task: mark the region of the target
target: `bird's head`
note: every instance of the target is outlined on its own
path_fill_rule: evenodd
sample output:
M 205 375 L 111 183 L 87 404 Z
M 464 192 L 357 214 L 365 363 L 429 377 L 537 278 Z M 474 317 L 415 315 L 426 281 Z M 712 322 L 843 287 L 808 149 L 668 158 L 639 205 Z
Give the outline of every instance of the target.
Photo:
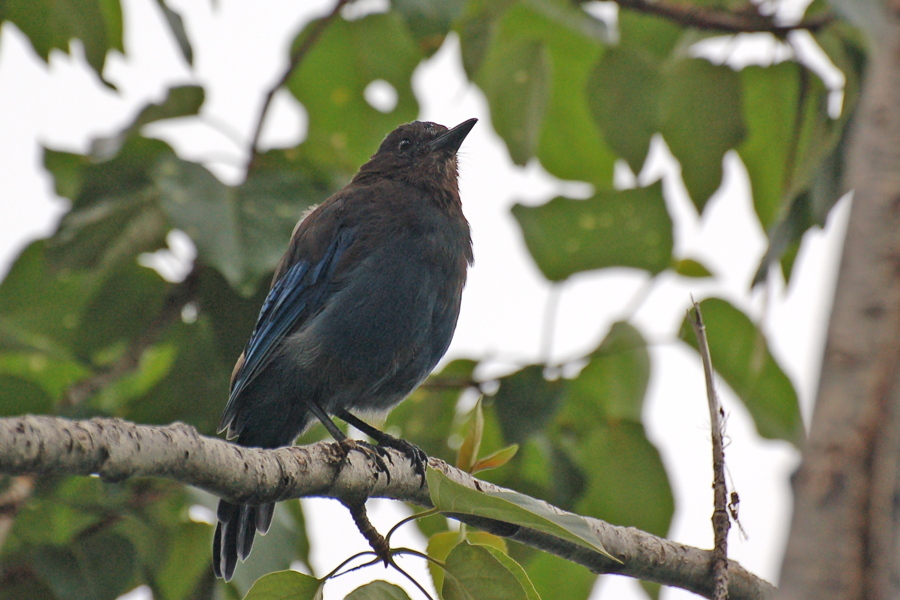
M 361 167 L 358 177 L 377 176 L 403 180 L 419 187 L 430 189 L 448 189 L 457 190 L 457 168 L 456 153 L 463 141 L 478 120 L 473 118 L 463 122 L 452 129 L 436 123 L 417 121 L 402 125 L 387 135 L 378 150 L 365 165 Z

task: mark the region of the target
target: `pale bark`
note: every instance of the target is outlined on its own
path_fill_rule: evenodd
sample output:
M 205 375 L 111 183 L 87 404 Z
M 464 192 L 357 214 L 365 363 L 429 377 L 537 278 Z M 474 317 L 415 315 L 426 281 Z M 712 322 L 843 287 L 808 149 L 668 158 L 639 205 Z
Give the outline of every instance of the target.
M 193 428 L 182 424 L 163 426 L 142 426 L 115 419 L 72 421 L 49 416 L 0 419 L 0 473 L 12 474 L 98 475 L 105 480 L 114 482 L 137 476 L 163 477 L 193 485 L 234 502 L 258 503 L 310 496 L 329 497 L 347 502 L 372 497 L 385 497 L 430 507 L 429 492 L 405 455 L 388 448 L 390 480 L 379 472 L 364 453 L 353 451 L 345 455 L 337 444 L 325 443 L 268 450 L 245 448 L 214 438 L 199 435 Z M 500 522 L 455 514 L 455 518 L 583 565 L 598 573 L 616 573 L 683 588 L 710 598 L 713 588 L 710 565 L 712 553 L 657 537 L 637 529 L 614 526 L 597 519 L 585 518 L 605 549 L 620 560 L 620 564 L 598 553 L 543 533 Z M 737 562 L 728 561 L 729 596 L 731 600 L 772 598 L 775 588 L 743 569 Z M 464 486 L 485 491 L 503 490 L 432 458 L 428 464 Z

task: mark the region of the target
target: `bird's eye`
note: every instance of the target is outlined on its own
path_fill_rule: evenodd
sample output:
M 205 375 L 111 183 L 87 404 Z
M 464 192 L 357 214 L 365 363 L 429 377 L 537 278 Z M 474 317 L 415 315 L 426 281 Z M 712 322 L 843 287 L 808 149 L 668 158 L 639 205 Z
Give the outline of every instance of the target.
M 405 138 L 400 141 L 398 145 L 398 149 L 401 153 L 409 150 L 411 146 L 411 142 L 409 139 Z

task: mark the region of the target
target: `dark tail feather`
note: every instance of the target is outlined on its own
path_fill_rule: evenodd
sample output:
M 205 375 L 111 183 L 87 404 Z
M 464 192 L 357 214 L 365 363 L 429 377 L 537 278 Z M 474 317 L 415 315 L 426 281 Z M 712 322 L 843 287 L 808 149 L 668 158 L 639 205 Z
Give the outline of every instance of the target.
M 242 562 L 248 557 L 251 551 L 255 534 L 258 530 L 262 535 L 268 531 L 273 516 L 274 504 L 266 504 L 257 506 L 237 505 L 220 500 L 217 512 L 218 522 L 213 543 L 213 561 L 214 571 L 217 577 L 230 581 L 233 575 L 239 558 Z

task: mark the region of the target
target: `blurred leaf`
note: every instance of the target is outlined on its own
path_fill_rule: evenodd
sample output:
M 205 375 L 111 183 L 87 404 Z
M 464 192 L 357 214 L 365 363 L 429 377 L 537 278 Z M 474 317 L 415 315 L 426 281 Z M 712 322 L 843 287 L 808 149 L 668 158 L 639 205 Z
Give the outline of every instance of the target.
M 540 597 L 549 600 L 584 600 L 590 597 L 597 575 L 580 565 L 547 552 L 539 552 L 529 561 L 523 565 L 531 581 Z
M 682 259 L 675 262 L 674 267 L 675 272 L 681 276 L 695 278 L 703 278 L 712 277 L 713 275 L 706 266 L 696 260 L 690 259 Z
M 466 0 L 394 0 L 391 4 L 391 9 L 401 16 L 412 34 L 417 41 L 419 49 L 427 56 L 439 49 L 452 25 L 462 14 L 466 4 Z
M 308 145 L 329 147 L 343 163 L 355 169 L 374 153 L 385 134 L 401 123 L 414 120 L 418 112 L 418 106 L 410 84 L 411 74 L 423 56 L 402 19 L 395 11 L 384 14 L 371 14 L 355 21 L 333 20 L 304 58 L 303 62 L 288 81 L 288 88 L 307 111 L 309 119 Z M 397 93 L 397 104 L 389 113 L 383 113 L 370 106 L 364 98 L 364 91 L 371 82 L 380 79 L 391 85 Z M 312 21 L 294 42 L 294 49 L 317 23 Z
M 522 443 L 531 435 L 545 427 L 546 423 L 550 421 L 559 407 L 561 398 L 565 390 L 565 383 L 561 381 L 547 381 L 543 375 L 543 367 L 539 365 L 532 365 L 500 379 L 500 387 L 493 400 L 499 423 L 505 440 L 509 443 Z
M 668 57 L 684 33 L 684 29 L 680 27 L 670 20 L 639 11 L 623 10 L 618 12 L 617 19 L 621 47 L 626 47 L 633 51 L 638 50 L 649 53 L 659 59 Z
M 218 269 L 235 289 L 248 295 L 254 291 L 260 279 L 271 272 L 285 251 L 292 230 L 300 214 L 294 201 L 265 194 L 249 194 L 246 187 L 233 187 L 223 184 L 201 165 L 180 160 L 173 157 L 160 162 L 154 171 L 153 178 L 160 195 L 160 204 L 174 226 L 186 232 L 197 247 L 199 259 Z
M 96 288 L 96 282 L 79 273 L 67 272 L 51 272 L 47 267 L 47 241 L 36 241 L 29 245 L 16 260 L 6 277 L 0 284 L 0 347 L 17 350 L 34 349 L 58 359 L 64 360 L 73 358 L 70 349 L 75 343 L 84 308 Z
M 461 469 L 467 472 L 472 472 L 471 469 L 477 460 L 483 434 L 484 420 L 481 400 L 480 397 L 470 414 L 467 428 L 467 432 L 462 444 L 459 449 L 457 457 L 456 466 Z
M 171 9 L 165 0 L 157 0 L 157 3 L 165 18 L 170 30 L 176 41 L 184 59 L 189 65 L 193 65 L 193 53 L 190 41 L 185 30 L 182 18 L 179 13 Z
M 452 549 L 462 541 L 462 536 L 459 532 L 453 531 L 449 531 L 431 535 L 428 540 L 426 553 L 431 558 L 443 564 Z M 439 593 L 442 589 L 444 578 L 444 569 L 431 561 L 427 561 L 427 566 L 431 575 L 435 588 Z
M 161 278 L 157 272 L 128 261 L 109 275 L 85 307 L 73 348 L 79 355 L 87 357 L 118 342 L 132 339 L 146 332 L 158 314 L 171 286 Z
M 488 455 L 476 461 L 471 470 L 472 474 L 501 467 L 509 462 L 516 454 L 519 448 L 518 444 L 513 444 Z
M 668 531 L 674 510 L 674 501 L 665 470 L 657 450 L 647 439 L 642 424 L 630 421 L 606 424 L 600 424 L 594 427 L 582 445 L 573 450 L 588 477 L 587 489 L 576 510 L 581 514 L 593 516 L 618 525 L 633 526 L 658 536 L 665 537 Z
M 94 69 L 98 76 L 102 76 L 107 50 L 114 49 L 124 52 L 122 41 L 122 14 L 119 2 L 100 0 L 6 0 L 0 7 L 0 20 L 8 20 L 14 23 L 29 39 L 38 55 L 47 62 L 51 49 L 58 49 L 65 53 L 69 53 L 70 39 L 77 38 L 82 42 L 88 64 Z
M 463 66 L 470 80 L 474 79 L 480 68 L 496 30 L 500 25 L 502 18 L 510 7 L 516 4 L 515 0 L 468 0 L 464 5 L 463 13 L 455 24 L 455 28 L 460 38 L 460 44 Z
M 621 46 L 607 50 L 592 72 L 586 90 L 588 105 L 595 120 L 610 148 L 625 160 L 635 173 L 640 173 L 649 149 L 651 136 L 659 129 L 659 98 L 661 90 L 661 80 L 656 62 L 648 55 L 636 49 Z
M 722 160 L 726 151 L 737 146 L 744 137 L 744 126 L 741 116 L 741 87 L 739 75 L 726 66 L 716 66 L 703 59 L 682 59 L 672 63 L 663 72 L 664 83 L 661 105 L 661 131 L 671 151 L 681 164 L 683 180 L 694 204 L 701 214 L 710 197 L 719 187 L 722 177 Z
M 769 352 L 764 335 L 745 314 L 724 300 L 713 298 L 701 301 L 701 310 L 706 329 L 713 366 L 744 404 L 753 418 L 760 435 L 766 438 L 787 440 L 798 447 L 804 441 L 805 435 L 796 393 L 792 384 Z M 696 350 L 698 344 L 686 318 L 681 327 L 681 337 Z
M 282 502 L 280 505 L 285 508 L 292 518 L 292 522 L 290 528 L 293 534 L 294 540 L 294 551 L 297 557 L 302 563 L 308 567 L 310 566 L 310 544 L 306 527 L 306 520 L 302 505 L 299 501 Z
M 53 408 L 53 402 L 45 390 L 36 383 L 20 378 L 7 375 L 0 375 L 0 417 L 10 417 L 25 414 L 49 414 Z
M 446 514 L 464 514 L 487 518 L 522 526 L 555 536 L 616 560 L 604 550 L 599 540 L 582 517 L 572 514 L 563 514 L 547 509 L 544 504 L 530 497 L 514 492 L 481 492 L 467 488 L 451 480 L 441 473 L 429 467 L 426 474 L 432 502 L 437 509 Z
M 101 531 L 77 542 L 71 547 L 66 549 L 49 547 L 40 548 L 32 554 L 31 563 L 37 573 L 54 591 L 61 600 L 113 600 L 126 591 L 135 573 L 134 548 L 128 541 L 120 536 Z
M 742 85 L 743 116 L 747 129 L 747 136 L 738 150 L 749 174 L 753 196 L 754 207 L 764 229 L 768 229 L 779 214 L 791 178 L 796 149 L 794 136 L 798 134 L 795 129 L 800 95 L 800 66 L 793 62 L 785 62 L 768 67 L 748 66 L 739 73 Z
M 244 596 L 244 600 L 322 600 L 322 582 L 315 578 L 295 571 L 280 571 L 263 576 L 255 582 L 249 592 Z
M 403 589 L 395 585 L 382 580 L 377 580 L 364 585 L 356 589 L 346 596 L 344 600 L 409 600 L 409 597 Z
M 550 60 L 546 49 L 540 42 L 509 33 L 509 27 L 501 26 L 496 33 L 475 80 L 487 97 L 491 111 L 491 118 L 494 129 L 505 141 L 511 157 L 516 164 L 524 165 L 535 153 L 550 92 Z
M 211 526 L 203 523 L 185 522 L 172 528 L 168 542 L 168 555 L 160 570 L 156 573 L 154 589 L 159 590 L 161 596 L 160 600 L 178 600 L 189 597 L 190 593 L 196 588 L 210 565 L 209 549 Z
M 89 371 L 77 361 L 54 357 L 38 352 L 8 352 L 0 353 L 0 373 L 8 375 L 37 384 L 51 397 L 52 401 L 58 400 L 71 385 L 88 375 Z
M 566 401 L 559 420 L 564 428 L 579 431 L 585 434 L 594 428 L 597 423 L 609 420 L 628 420 L 640 423 L 643 403 L 650 376 L 650 358 L 646 342 L 638 330 L 626 322 L 618 322 L 613 324 L 603 342 L 589 357 L 589 361 L 577 378 L 568 382 Z
M 144 252 L 151 252 L 166 246 L 165 236 L 170 228 L 165 215 L 155 204 L 155 198 L 150 189 L 149 171 L 161 157 L 174 155 L 172 149 L 164 142 L 132 136 L 128 138 L 114 158 L 101 162 L 82 156 L 45 149 L 45 166 L 55 178 L 57 191 L 72 200 L 72 210 L 63 217 L 56 233 L 48 242 L 48 259 L 55 268 L 103 269 L 132 259 Z
M 445 563 L 447 569 L 441 595 L 446 600 L 466 599 L 479 600 L 509 599 L 534 600 L 538 598 L 536 592 L 522 569 L 508 558 L 501 560 L 505 555 L 493 552 L 489 547 L 473 545 L 465 542 L 453 548 Z M 513 571 L 518 566 L 517 572 Z
M 170 327 L 159 342 L 160 347 L 173 349 L 176 357 L 168 375 L 144 395 L 122 407 L 116 416 L 135 422 L 149 424 L 168 424 L 178 420 L 196 426 L 202 433 L 210 434 L 215 432 L 219 415 L 228 396 L 230 365 L 223 363 L 217 353 L 208 319 L 202 316 L 190 324 L 179 321 Z
M 552 281 L 560 281 L 577 272 L 615 266 L 635 267 L 656 274 L 670 267 L 673 243 L 672 224 L 663 199 L 661 182 L 647 187 L 621 191 L 601 191 L 588 200 L 573 200 L 559 197 L 540 207 L 528 207 L 518 204 L 511 209 L 522 229 L 529 251 L 546 277 Z

